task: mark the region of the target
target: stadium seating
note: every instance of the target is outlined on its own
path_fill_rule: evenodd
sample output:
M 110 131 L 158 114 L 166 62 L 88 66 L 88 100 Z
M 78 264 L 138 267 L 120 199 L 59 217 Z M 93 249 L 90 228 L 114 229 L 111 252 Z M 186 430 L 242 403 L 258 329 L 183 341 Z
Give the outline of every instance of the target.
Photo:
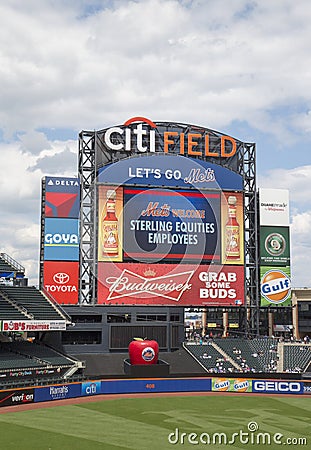
M 220 373 L 235 372 L 237 371 L 230 361 L 223 356 L 211 343 L 203 343 L 202 345 L 190 344 L 186 344 L 186 348 L 196 359 L 205 369 L 207 372 L 216 373 Z
M 283 371 L 286 372 L 297 373 L 301 373 L 305 371 L 308 367 L 311 362 L 311 344 L 305 345 L 307 344 L 290 344 L 284 345 L 283 350 Z
M 15 303 L 17 308 L 20 306 L 24 308 L 27 312 L 33 316 L 35 320 L 64 320 L 65 317 L 62 317 L 60 309 L 55 307 L 39 290 L 34 287 L 22 287 L 4 286 L 0 286 L 0 299 L 7 297 Z M 23 318 L 25 319 L 25 315 Z

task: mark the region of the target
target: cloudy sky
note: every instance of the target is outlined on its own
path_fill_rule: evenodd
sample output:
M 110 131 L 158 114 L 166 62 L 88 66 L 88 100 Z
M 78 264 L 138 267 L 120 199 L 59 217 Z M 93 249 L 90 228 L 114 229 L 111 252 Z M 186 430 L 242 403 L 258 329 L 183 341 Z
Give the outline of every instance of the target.
M 309 150 L 311 138 L 311 10 L 309 0 L 115 0 L 7 0 L 0 3 L 1 26 L 0 31 L 0 168 L 0 252 L 5 252 L 25 266 L 31 284 L 38 284 L 38 263 L 39 259 L 41 182 L 42 176 L 73 176 L 77 174 L 78 131 L 99 129 L 123 123 L 132 116 L 143 116 L 155 121 L 172 121 L 190 123 L 217 130 L 246 142 L 255 142 L 257 150 L 257 187 L 290 189 L 291 246 L 292 250 L 292 283 L 294 287 L 311 287 L 311 159 Z

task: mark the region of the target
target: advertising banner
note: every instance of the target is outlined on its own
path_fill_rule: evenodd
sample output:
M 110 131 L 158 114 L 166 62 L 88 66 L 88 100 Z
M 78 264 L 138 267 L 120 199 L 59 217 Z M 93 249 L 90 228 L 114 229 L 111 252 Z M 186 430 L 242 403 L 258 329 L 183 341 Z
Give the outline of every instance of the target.
M 57 400 L 63 400 L 61 399 L 80 397 L 81 395 L 81 383 L 75 384 L 69 384 L 49 386 L 45 387 L 41 387 L 35 388 L 34 396 L 35 402 L 39 402 Z
M 290 266 L 290 238 L 289 227 L 276 227 L 260 226 L 260 261 L 261 265 L 266 266 Z
M 3 320 L 2 323 L 2 331 L 13 331 L 17 332 L 38 331 L 55 331 L 66 330 L 66 321 L 64 320 L 55 321 L 43 320 L 39 321 L 29 320 L 20 321 L 22 320 Z
M 105 394 L 131 393 L 156 392 L 201 392 L 199 391 L 207 392 L 211 391 L 211 379 L 209 378 L 171 379 L 167 378 L 168 379 L 139 379 L 129 380 L 131 379 L 123 380 L 102 380 L 102 393 Z
M 160 305 L 175 306 L 239 306 L 244 304 L 244 266 L 230 266 L 175 264 L 154 264 L 150 265 L 135 263 L 98 263 L 98 303 L 113 305 L 138 305 L 142 304 L 155 306 Z
M 91 396 L 101 394 L 101 381 L 90 381 L 86 382 L 83 382 L 81 385 L 81 395 L 84 396 Z
M 61 260 L 70 261 L 79 261 L 79 222 L 75 219 L 63 219 L 45 218 L 44 237 L 44 260 L 57 261 Z
M 206 189 L 243 191 L 243 183 L 242 176 L 224 167 L 196 159 L 177 155 L 166 155 L 156 154 L 151 156 L 137 157 L 128 158 L 105 166 L 99 169 L 97 180 L 100 183 L 123 185 L 140 185 L 158 187 L 176 187 L 186 189 L 190 187 L 194 187 L 198 189 Z
M 289 191 L 280 189 L 259 189 L 260 211 L 260 225 L 275 226 L 289 226 Z
M 291 306 L 291 278 L 290 267 L 283 267 L 279 268 L 275 267 L 263 266 L 260 269 L 261 283 L 260 281 L 261 301 L 261 306 L 272 306 L 276 307 L 281 306 Z
M 45 209 L 44 213 L 45 217 L 64 218 L 79 218 L 80 204 L 80 186 L 79 179 L 75 178 L 55 177 L 47 177 L 45 179 Z
M 107 163 L 116 159 L 115 155 L 121 159 L 130 157 L 134 155 L 150 155 L 155 156 L 159 153 L 163 155 L 178 155 L 186 157 L 193 157 L 197 159 L 203 159 L 218 163 L 222 161 L 226 162 L 226 166 L 236 172 L 239 171 L 238 147 L 241 142 L 233 138 L 203 127 L 189 124 L 184 124 L 168 122 L 156 122 L 144 117 L 133 117 L 125 121 L 123 125 L 115 126 L 97 132 L 98 138 L 102 151 L 97 154 L 97 159 L 98 167 L 103 166 Z
M 184 191 L 186 190 L 174 191 L 163 189 L 152 189 L 124 188 L 124 208 L 123 212 L 124 226 L 124 260 L 131 259 L 141 261 L 159 261 L 163 259 L 167 261 L 186 260 L 202 260 L 206 262 L 214 261 L 220 262 L 219 234 L 220 212 L 220 192 L 214 192 Z
M 280 381 L 272 380 L 253 380 L 252 385 L 253 392 L 257 393 L 282 394 L 304 394 L 304 383 L 299 381 L 290 381 L 284 380 Z
M 44 290 L 59 304 L 78 304 L 79 275 L 79 262 L 50 261 L 46 261 L 44 264 L 44 277 L 43 282 Z
M 98 186 L 98 215 L 99 219 L 98 230 L 98 261 L 122 261 L 123 228 L 122 216 L 123 206 L 123 187 L 105 186 Z
M 33 403 L 34 401 L 34 390 L 33 388 L 29 389 L 30 388 L 26 389 L 18 389 L 14 390 L 0 391 L 0 407 L 9 406 L 20 405 L 28 403 Z
M 212 391 L 217 392 L 230 392 L 247 393 L 252 392 L 252 380 L 243 378 L 239 379 L 217 378 L 213 378 L 212 381 Z
M 244 216 L 243 193 L 229 192 L 227 193 L 223 192 L 221 202 L 221 217 L 222 253 L 222 264 L 244 264 Z

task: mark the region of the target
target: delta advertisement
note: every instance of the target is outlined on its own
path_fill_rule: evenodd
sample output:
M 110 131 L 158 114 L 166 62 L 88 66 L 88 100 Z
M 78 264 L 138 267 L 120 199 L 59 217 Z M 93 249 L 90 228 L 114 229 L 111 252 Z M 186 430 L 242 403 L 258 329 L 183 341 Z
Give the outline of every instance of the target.
M 136 263 L 117 263 L 113 264 L 107 263 L 98 263 L 98 304 L 115 305 L 120 305 L 183 306 L 240 306 L 244 304 L 244 266 L 231 266 L 176 264 L 154 264 L 149 265 Z
M 47 292 L 59 304 L 78 304 L 79 276 L 79 262 L 53 261 L 45 261 L 43 266 L 44 270 L 43 285 L 43 290 Z
M 79 221 L 76 219 L 70 219 L 46 218 L 44 226 L 44 260 L 56 261 L 60 260 L 69 261 L 79 261 Z
M 220 192 L 212 192 L 186 191 L 185 190 L 175 191 L 164 189 L 152 189 L 124 188 L 124 208 L 123 212 L 124 228 L 124 260 L 133 259 L 144 261 L 152 260 L 159 261 L 163 259 L 167 261 L 186 260 L 196 260 L 201 259 L 207 262 L 215 261 L 220 262 L 219 228 L 220 220 Z
M 80 204 L 80 184 L 78 178 L 72 178 L 50 177 L 46 176 L 45 179 L 45 209 L 44 213 L 45 217 L 64 218 L 79 218 Z
M 272 306 L 276 307 L 283 306 L 291 306 L 291 276 L 290 267 L 283 267 L 281 268 L 265 266 L 261 266 L 260 271 L 261 283 L 260 281 L 261 302 L 261 306 Z

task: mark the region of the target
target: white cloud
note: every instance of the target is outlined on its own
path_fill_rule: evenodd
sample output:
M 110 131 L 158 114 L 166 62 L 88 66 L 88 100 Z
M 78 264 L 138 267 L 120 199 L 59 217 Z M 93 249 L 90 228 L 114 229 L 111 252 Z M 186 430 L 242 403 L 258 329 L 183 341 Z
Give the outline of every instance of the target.
M 30 258 L 31 245 L 23 245 L 17 237 L 25 235 L 25 242 L 38 245 L 36 239 L 40 218 L 40 184 L 43 175 L 75 175 L 77 168 L 77 140 L 62 137 L 62 130 L 71 130 L 71 138 L 81 130 L 93 130 L 120 123 L 136 115 L 148 117 L 154 120 L 175 121 L 195 124 L 226 132 L 228 128 L 233 130 L 233 135 L 242 140 L 246 137 L 235 132 L 235 124 L 243 124 L 242 131 L 253 142 L 252 135 L 268 136 L 273 142 L 272 148 L 257 145 L 257 159 L 265 160 L 265 167 L 269 167 L 270 156 L 279 154 L 278 169 L 258 174 L 258 186 L 290 189 L 293 256 L 295 264 L 300 262 L 298 255 L 302 252 L 306 268 L 311 264 L 305 250 L 311 240 L 304 231 L 309 210 L 311 168 L 308 145 L 311 139 L 310 111 L 311 107 L 311 82 L 310 71 L 311 9 L 308 0 L 263 0 L 259 1 L 239 0 L 120 0 L 112 1 L 64 0 L 28 1 L 8 0 L 0 4 L 2 23 L 0 31 L 0 84 L 1 88 L 0 125 L 4 140 L 0 143 L 0 167 L 4 169 L 0 179 L 0 210 L 5 211 L 0 220 L 2 244 L 22 261 L 35 261 L 36 249 Z M 302 269 L 297 278 L 302 281 L 308 276 Z M 48 135 L 54 128 L 53 139 Z M 35 263 L 28 262 L 33 271 Z

